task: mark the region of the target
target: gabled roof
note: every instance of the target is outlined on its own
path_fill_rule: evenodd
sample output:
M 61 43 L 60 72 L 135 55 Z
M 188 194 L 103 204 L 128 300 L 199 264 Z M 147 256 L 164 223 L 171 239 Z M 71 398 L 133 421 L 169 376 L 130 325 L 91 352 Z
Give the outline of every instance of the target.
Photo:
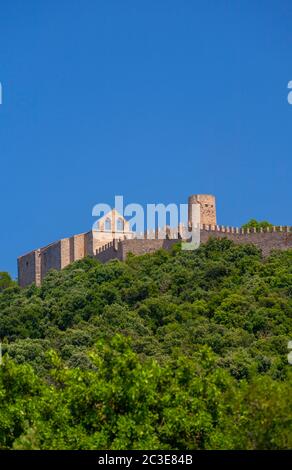
M 103 222 L 107 219 L 114 220 L 120 219 L 124 221 L 125 223 L 127 222 L 125 218 L 114 208 L 103 216 L 98 219 L 98 222 Z

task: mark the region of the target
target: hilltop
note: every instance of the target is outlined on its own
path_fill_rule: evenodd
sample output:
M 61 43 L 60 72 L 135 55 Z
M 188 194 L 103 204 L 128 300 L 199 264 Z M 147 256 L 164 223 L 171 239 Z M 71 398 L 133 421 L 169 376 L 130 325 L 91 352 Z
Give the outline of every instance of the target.
M 229 448 L 256 449 L 291 448 L 291 368 L 287 360 L 287 344 L 292 332 L 292 250 L 274 252 L 264 259 L 260 250 L 252 245 L 236 245 L 228 239 L 211 239 L 194 252 L 182 252 L 178 243 L 171 250 L 136 256 L 129 254 L 125 262 L 114 260 L 102 265 L 97 259 L 85 258 L 71 264 L 61 271 L 50 271 L 40 287 L 32 286 L 22 289 L 13 284 L 0 291 L 0 336 L 3 342 L 4 362 L 0 369 L 0 448 L 41 449 L 127 449 L 139 448 L 190 449 L 220 449 Z

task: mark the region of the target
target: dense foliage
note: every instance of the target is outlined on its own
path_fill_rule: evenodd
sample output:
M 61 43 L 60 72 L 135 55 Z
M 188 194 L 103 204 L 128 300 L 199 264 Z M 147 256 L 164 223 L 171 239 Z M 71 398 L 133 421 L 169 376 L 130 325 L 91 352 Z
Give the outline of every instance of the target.
M 272 224 L 267 221 L 258 221 L 255 219 L 251 219 L 251 220 L 242 226 L 242 228 L 247 229 L 249 229 L 254 228 L 258 230 L 262 228 L 263 229 L 269 228 L 273 228 L 273 224 Z
M 16 285 L 15 281 L 13 281 L 10 275 L 6 272 L 0 272 L 0 292 L 9 287 Z
M 105 265 L 88 258 L 72 264 L 62 271 L 49 273 L 40 288 L 33 286 L 22 290 L 12 282 L 0 292 L 0 334 L 4 356 L 0 371 L 0 449 L 10 449 L 285 449 L 292 448 L 292 399 L 291 395 L 292 369 L 287 360 L 287 342 L 292 339 L 292 251 L 276 252 L 264 260 L 256 247 L 245 245 L 237 246 L 227 239 L 211 240 L 194 252 L 183 252 L 177 244 L 170 253 L 163 251 L 137 257 L 130 255 L 126 262 L 111 261 Z

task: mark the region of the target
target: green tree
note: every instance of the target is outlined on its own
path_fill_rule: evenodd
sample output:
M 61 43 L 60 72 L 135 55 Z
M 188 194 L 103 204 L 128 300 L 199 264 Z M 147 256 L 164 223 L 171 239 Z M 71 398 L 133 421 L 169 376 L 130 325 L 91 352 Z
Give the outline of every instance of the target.
M 9 287 L 11 287 L 16 286 L 16 282 L 12 280 L 11 276 L 6 272 L 0 272 L 0 292 Z
M 249 228 L 254 228 L 258 229 L 263 228 L 263 229 L 268 228 L 272 228 L 273 226 L 274 225 L 267 221 L 258 221 L 255 219 L 250 219 L 250 221 L 245 224 L 242 225 L 242 228 L 246 229 Z

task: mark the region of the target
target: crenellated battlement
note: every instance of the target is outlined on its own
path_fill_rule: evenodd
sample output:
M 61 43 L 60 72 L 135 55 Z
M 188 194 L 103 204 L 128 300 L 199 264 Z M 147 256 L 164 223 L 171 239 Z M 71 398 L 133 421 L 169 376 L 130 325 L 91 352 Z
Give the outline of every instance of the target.
M 242 228 L 229 226 L 217 225 L 212 225 L 202 224 L 200 227 L 201 230 L 204 230 L 216 232 L 233 233 L 240 234 L 261 233 L 284 232 L 290 232 L 292 231 L 292 227 L 290 226 L 274 226 L 270 228 L 269 227 L 263 228 Z

